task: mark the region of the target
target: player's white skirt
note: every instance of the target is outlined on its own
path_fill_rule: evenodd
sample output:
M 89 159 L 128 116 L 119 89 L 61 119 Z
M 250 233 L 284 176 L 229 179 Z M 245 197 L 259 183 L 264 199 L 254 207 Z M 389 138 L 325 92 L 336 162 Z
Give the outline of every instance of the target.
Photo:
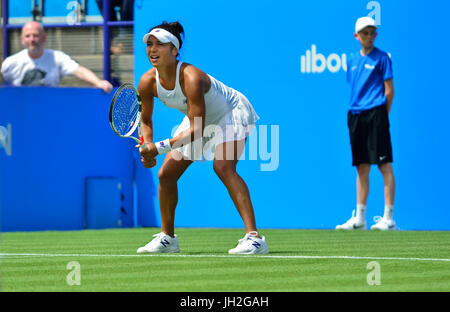
M 239 141 L 248 137 L 255 126 L 256 122 L 259 118 L 248 99 L 241 93 L 239 93 L 238 101 L 232 110 L 213 121 L 206 120 L 202 138 L 194 139 L 194 141 L 181 147 L 172 147 L 179 152 L 187 159 L 195 161 L 205 161 L 214 160 L 215 152 L 217 146 L 223 143 L 233 141 Z M 174 137 L 186 130 L 190 128 L 190 121 L 187 115 L 173 135 Z

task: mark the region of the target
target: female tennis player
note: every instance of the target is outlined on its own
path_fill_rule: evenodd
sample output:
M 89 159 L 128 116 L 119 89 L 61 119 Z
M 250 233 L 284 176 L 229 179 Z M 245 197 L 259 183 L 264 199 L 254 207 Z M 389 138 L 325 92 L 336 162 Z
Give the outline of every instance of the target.
M 143 165 L 148 168 L 155 166 L 155 156 L 162 154 L 167 154 L 159 172 L 159 196 L 161 219 L 161 231 L 146 245 L 138 249 L 137 253 L 148 253 L 179 252 L 178 240 L 174 232 L 174 219 L 178 196 L 177 181 L 191 164 L 195 161 L 214 160 L 213 168 L 226 187 L 245 225 L 246 233 L 235 248 L 229 250 L 229 254 L 256 254 L 269 253 L 265 237 L 258 234 L 250 195 L 246 184 L 235 170 L 247 138 L 259 117 L 245 96 L 239 92 L 229 87 L 190 64 L 177 60 L 178 53 L 183 44 L 184 30 L 180 22 L 164 23 L 154 27 L 143 37 L 143 42 L 147 45 L 146 52 L 153 67 L 140 77 L 138 89 L 142 99 L 142 129 L 144 140 L 147 145 L 146 149 L 140 149 Z M 168 107 L 177 109 L 186 115 L 183 121 L 176 131 L 173 138 L 153 143 L 152 117 L 155 96 Z

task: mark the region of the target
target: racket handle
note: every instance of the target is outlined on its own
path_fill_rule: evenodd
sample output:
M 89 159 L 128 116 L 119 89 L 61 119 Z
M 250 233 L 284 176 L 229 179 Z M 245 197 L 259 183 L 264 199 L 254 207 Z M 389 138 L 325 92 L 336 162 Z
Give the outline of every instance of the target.
M 147 145 L 144 140 L 143 136 L 141 136 L 139 137 L 140 141 L 139 147 L 143 149 L 147 149 Z

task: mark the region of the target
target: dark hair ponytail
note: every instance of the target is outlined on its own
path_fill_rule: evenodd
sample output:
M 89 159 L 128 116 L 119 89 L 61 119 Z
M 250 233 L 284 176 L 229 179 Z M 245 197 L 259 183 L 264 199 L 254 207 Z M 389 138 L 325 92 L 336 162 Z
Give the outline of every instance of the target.
M 175 36 L 176 36 L 179 41 L 180 45 L 180 50 L 181 48 L 183 43 L 184 35 L 184 29 L 182 25 L 177 21 L 169 23 L 167 21 L 163 21 L 163 23 L 152 28 L 149 32 L 154 29 L 157 28 L 161 28 L 171 33 Z

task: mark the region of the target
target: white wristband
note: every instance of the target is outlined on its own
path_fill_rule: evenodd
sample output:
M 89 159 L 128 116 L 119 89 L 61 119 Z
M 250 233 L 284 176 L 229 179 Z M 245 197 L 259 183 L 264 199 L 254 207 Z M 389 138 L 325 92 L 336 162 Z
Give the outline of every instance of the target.
M 172 150 L 169 139 L 164 139 L 166 140 L 160 141 L 155 143 L 158 153 L 159 155 L 164 154 L 171 151 Z

